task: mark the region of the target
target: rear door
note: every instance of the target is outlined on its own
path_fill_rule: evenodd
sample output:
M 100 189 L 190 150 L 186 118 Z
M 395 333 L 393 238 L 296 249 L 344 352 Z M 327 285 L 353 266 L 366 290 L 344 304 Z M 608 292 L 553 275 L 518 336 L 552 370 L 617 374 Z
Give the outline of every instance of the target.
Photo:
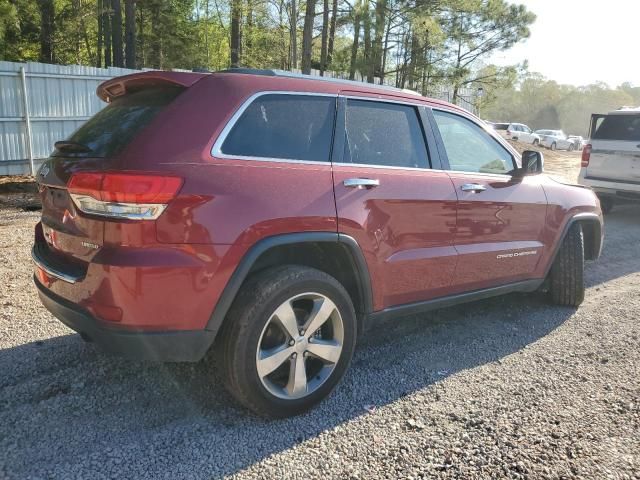
M 592 148 L 589 163 L 586 169 L 586 178 L 635 182 L 640 181 L 640 113 L 624 113 L 609 115 L 593 115 L 591 125 L 591 142 Z
M 547 201 L 538 176 L 515 178 L 508 173 L 517 166 L 513 155 L 479 125 L 467 117 L 453 112 L 433 109 L 433 114 L 443 161 L 453 182 L 458 199 L 457 224 L 454 242 L 459 257 L 454 277 L 454 288 L 459 291 L 480 289 L 530 278 L 543 252 L 542 231 L 544 227 Z
M 356 239 L 364 253 L 371 275 L 375 310 L 425 300 L 446 294 L 453 278 L 457 255 L 454 246 L 456 197 L 452 182 L 446 173 L 440 170 L 432 131 L 423 128 L 424 107 L 389 100 L 348 97 L 342 98 L 336 125 L 336 141 L 333 170 L 339 232 L 349 235 Z

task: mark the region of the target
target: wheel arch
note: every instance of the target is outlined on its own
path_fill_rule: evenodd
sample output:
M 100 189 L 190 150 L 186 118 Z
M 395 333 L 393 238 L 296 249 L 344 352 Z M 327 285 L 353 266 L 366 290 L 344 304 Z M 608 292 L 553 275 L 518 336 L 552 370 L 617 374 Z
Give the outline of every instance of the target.
M 372 310 L 373 306 L 370 279 L 367 265 L 363 253 L 355 239 L 349 236 L 332 232 L 308 232 L 278 235 L 266 238 L 256 243 L 245 254 L 227 283 L 209 319 L 206 329 L 218 333 L 240 289 L 247 278 L 256 273 L 276 265 L 291 264 L 306 266 L 323 271 L 337 279 L 345 288 L 353 301 L 358 320 L 358 332 L 362 331 L 364 319 Z
M 586 212 L 576 214 L 567 221 L 557 243 L 554 248 L 554 252 L 546 269 L 545 277 L 548 275 L 554 263 L 561 246 L 565 239 L 571 226 L 578 223 L 582 226 L 584 239 L 584 248 L 585 260 L 594 260 L 598 258 L 601 252 L 603 239 L 603 226 L 600 216 L 595 213 Z

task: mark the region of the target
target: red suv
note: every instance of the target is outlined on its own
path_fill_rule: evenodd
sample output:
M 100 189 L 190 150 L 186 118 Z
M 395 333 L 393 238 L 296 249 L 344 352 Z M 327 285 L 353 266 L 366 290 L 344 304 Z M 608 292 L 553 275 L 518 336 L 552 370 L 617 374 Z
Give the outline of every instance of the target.
M 358 335 L 376 318 L 404 315 L 515 291 L 547 290 L 555 304 L 578 306 L 584 297 L 583 260 L 598 258 L 602 243 L 602 216 L 597 198 L 588 188 L 563 184 L 542 174 L 542 154 L 528 151 L 521 156 L 477 118 L 453 105 L 392 88 L 288 74 L 284 72 L 238 70 L 210 74 L 149 72 L 108 80 L 96 92 L 110 104 L 57 147 L 37 175 L 44 212 L 35 232 L 36 285 L 42 302 L 62 322 L 105 349 L 135 359 L 198 361 L 212 348 L 228 388 L 241 403 L 264 416 L 289 416 L 302 412 L 327 396 L 341 379 L 351 359 Z

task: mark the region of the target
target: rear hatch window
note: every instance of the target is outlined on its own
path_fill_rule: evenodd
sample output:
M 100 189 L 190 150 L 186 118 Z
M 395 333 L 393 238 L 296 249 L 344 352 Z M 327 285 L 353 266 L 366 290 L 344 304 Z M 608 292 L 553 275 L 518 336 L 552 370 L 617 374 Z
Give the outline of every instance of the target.
M 116 155 L 145 127 L 155 118 L 157 114 L 178 96 L 185 89 L 177 87 L 160 87 L 158 88 L 148 88 L 116 98 L 106 107 L 94 116 L 74 133 L 66 141 L 58 143 L 52 156 L 104 158 Z
M 497 123 L 499 124 L 494 124 L 494 129 L 497 130 L 507 130 L 509 125 L 510 124 L 502 123 Z
M 596 128 L 591 139 L 604 140 L 635 141 L 640 141 L 640 115 L 607 115 Z

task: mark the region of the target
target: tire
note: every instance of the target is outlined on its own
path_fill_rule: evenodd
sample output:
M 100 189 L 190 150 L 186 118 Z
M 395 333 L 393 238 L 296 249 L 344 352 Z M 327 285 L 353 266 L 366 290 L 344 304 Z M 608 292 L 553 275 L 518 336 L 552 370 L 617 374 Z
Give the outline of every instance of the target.
M 538 139 L 534 139 L 533 144 L 535 146 L 539 146 L 539 142 L 540 143 Z
M 226 387 L 237 401 L 260 416 L 275 418 L 295 416 L 308 410 L 328 396 L 341 380 L 351 361 L 357 337 L 357 322 L 353 304 L 346 290 L 336 279 L 321 271 L 306 267 L 289 265 L 266 270 L 252 277 L 243 285 L 226 318 L 217 349 L 217 364 Z M 316 332 L 304 332 L 305 321 L 309 323 L 314 311 L 319 311 L 315 317 L 320 318 L 325 306 L 328 317 Z M 334 359 L 327 363 L 312 353 L 329 345 Z M 304 370 L 304 388 L 299 388 L 298 374 Z M 278 312 L 282 318 L 294 319 L 287 322 L 279 319 Z M 265 361 L 273 362 L 265 366 Z
M 599 196 L 600 203 L 602 212 L 605 214 L 609 214 L 612 210 L 615 204 L 615 202 L 613 198 L 606 196 Z
M 551 269 L 549 281 L 549 292 L 552 302 L 559 305 L 572 306 L 577 307 L 583 302 L 585 293 L 584 274 L 584 242 L 582 229 L 580 223 L 574 223 L 570 228 L 562 244 Z
M 569 152 L 573 152 L 575 149 L 575 148 L 574 144 L 570 144 L 568 150 Z
M 557 146 L 555 142 L 553 142 L 550 147 L 551 150 L 556 150 Z

